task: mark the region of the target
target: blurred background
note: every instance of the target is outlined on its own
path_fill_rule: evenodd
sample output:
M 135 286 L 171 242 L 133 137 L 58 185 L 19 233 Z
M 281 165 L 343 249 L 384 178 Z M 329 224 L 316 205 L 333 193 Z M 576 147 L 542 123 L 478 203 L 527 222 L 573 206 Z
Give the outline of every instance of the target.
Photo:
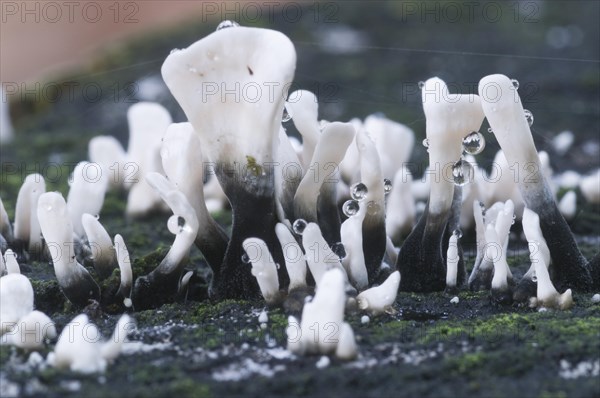
M 222 19 L 236 20 L 240 25 L 265 27 L 281 31 L 290 37 L 297 49 L 296 87 L 314 91 L 320 99 L 320 118 L 345 121 L 379 112 L 414 129 L 419 143 L 424 137 L 424 120 L 418 82 L 436 75 L 445 80 L 454 92 L 475 93 L 481 76 L 500 72 L 520 81 L 519 92 L 526 108 L 534 114 L 533 134 L 539 149 L 548 150 L 554 170 L 588 171 L 600 166 L 600 1 L 548 0 L 488 1 L 159 1 L 34 1 L 22 2 L 2 1 L 0 78 L 15 132 L 15 142 L 1 147 L 2 162 L 9 161 L 37 161 L 78 161 L 86 158 L 87 142 L 94 135 L 110 133 L 126 143 L 127 133 L 126 112 L 130 105 L 141 100 L 158 101 L 171 111 L 175 121 L 184 121 L 184 115 L 163 84 L 160 74 L 161 63 L 173 48 L 184 48 L 213 31 Z M 573 131 L 576 141 L 564 156 L 557 156 L 551 144 L 553 137 L 565 130 Z M 485 133 L 487 148 L 477 161 L 488 167 L 498 147 L 492 134 Z M 415 165 L 426 161 L 426 149 L 417 144 L 414 154 Z

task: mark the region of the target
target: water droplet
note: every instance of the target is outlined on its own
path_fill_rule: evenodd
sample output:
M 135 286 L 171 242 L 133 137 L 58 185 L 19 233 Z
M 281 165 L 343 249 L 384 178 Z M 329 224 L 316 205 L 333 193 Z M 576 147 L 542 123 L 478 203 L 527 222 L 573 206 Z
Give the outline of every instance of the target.
M 237 27 L 241 26 L 237 22 L 229 20 L 224 20 L 217 26 L 216 31 L 218 31 L 227 28 Z
M 530 110 L 524 109 L 524 115 L 530 127 L 531 126 L 532 126 L 534 122 L 534 117 Z
M 511 79 L 511 82 L 514 89 L 517 90 L 519 89 L 519 81 L 515 79 Z
M 178 48 L 175 48 L 171 50 L 170 53 L 171 54 L 173 54 L 182 50 Z
M 364 183 L 360 182 L 358 182 L 351 187 L 351 196 L 354 200 L 359 201 L 363 200 L 366 196 L 368 192 L 368 188 L 367 187 Z
M 284 107 L 282 117 L 282 122 L 287 122 L 291 120 L 292 118 L 292 116 L 288 111 L 286 107 Z
M 425 138 L 424 140 L 423 138 L 422 144 L 425 148 L 429 148 L 429 142 L 427 138 Z
M 93 216 L 96 218 L 94 219 L 99 220 L 100 217 L 99 214 L 97 214 Z
M 241 261 L 245 264 L 250 264 L 251 262 L 249 256 L 248 257 L 247 253 L 243 253 L 241 257 Z
M 490 126 L 487 130 L 488 133 L 493 134 L 494 132 L 492 128 Z
M 474 175 L 474 169 L 472 165 L 467 161 L 461 159 L 455 163 L 452 168 L 452 172 L 453 180 L 454 184 L 458 186 L 463 186 L 473 181 Z
M 355 200 L 348 200 L 343 204 L 342 209 L 343 212 L 348 218 L 357 214 L 360 208 L 359 203 Z
M 457 236 L 458 239 L 462 238 L 463 234 L 461 230 L 462 229 L 456 229 L 454 230 L 453 230 L 452 234 Z
M 387 195 L 391 192 L 393 187 L 392 184 L 391 180 L 387 179 L 384 179 L 384 194 Z
M 183 227 L 185 224 L 185 219 L 177 215 L 173 215 L 168 219 L 167 224 L 168 230 L 173 234 L 178 234 L 182 231 Z
M 534 272 L 531 278 L 531 280 L 535 283 L 536 283 L 538 279 L 536 274 L 534 273 L 536 272 Z
M 482 134 L 477 131 L 473 131 L 465 137 L 463 139 L 462 143 L 464 151 L 468 154 L 472 155 L 476 155 L 481 153 L 485 147 L 485 139 Z
M 346 253 L 344 245 L 340 242 L 336 242 L 338 243 L 334 243 L 331 247 L 331 250 L 341 259 L 345 258 L 347 254 Z
M 419 81 L 418 84 L 419 89 L 423 89 L 424 85 L 425 87 L 425 82 L 423 81 Z
M 275 263 L 276 267 L 276 269 L 280 269 L 281 267 L 279 263 Z
M 370 201 L 367 206 L 367 213 L 372 216 L 379 214 L 381 207 L 378 202 Z
M 307 222 L 303 219 L 296 219 L 293 224 L 292 227 L 293 230 L 295 234 L 300 235 L 302 235 L 307 225 Z
M 511 225 L 514 225 L 515 224 L 516 216 L 514 213 L 512 217 Z

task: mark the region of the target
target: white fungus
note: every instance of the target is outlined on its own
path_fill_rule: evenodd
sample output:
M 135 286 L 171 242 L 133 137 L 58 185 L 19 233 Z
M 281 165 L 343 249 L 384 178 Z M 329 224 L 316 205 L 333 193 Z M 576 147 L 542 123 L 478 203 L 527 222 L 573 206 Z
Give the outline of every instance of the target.
M 390 309 L 396 298 L 400 281 L 400 273 L 395 271 L 380 285 L 376 287 L 373 287 L 362 292 L 357 296 L 358 305 L 361 310 L 365 310 L 374 315 L 382 313 Z

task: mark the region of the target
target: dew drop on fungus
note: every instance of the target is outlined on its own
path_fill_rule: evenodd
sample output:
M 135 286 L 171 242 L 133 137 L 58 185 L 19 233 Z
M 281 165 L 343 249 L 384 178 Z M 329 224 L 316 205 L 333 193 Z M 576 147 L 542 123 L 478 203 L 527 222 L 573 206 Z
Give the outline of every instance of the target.
M 343 204 L 342 209 L 343 212 L 348 218 L 357 214 L 360 208 L 359 203 L 355 200 L 348 200 Z
M 423 89 L 424 85 L 425 87 L 425 82 L 423 81 L 419 81 L 418 84 L 419 89 Z
M 171 54 L 173 54 L 177 52 L 182 51 L 178 48 L 175 48 L 171 50 L 170 53 Z
M 531 279 L 533 282 L 537 282 L 538 279 L 536 274 L 534 273 L 536 272 L 534 272 L 531 278 Z
M 294 233 L 298 235 L 302 235 L 307 225 L 307 222 L 303 219 L 296 219 L 293 224 L 292 227 Z
M 331 250 L 341 259 L 345 258 L 346 257 L 346 253 L 345 248 L 342 242 L 336 242 L 331 246 Z
M 524 109 L 524 115 L 527 121 L 529 126 L 532 126 L 534 122 L 534 117 L 530 110 Z
M 462 143 L 463 149 L 467 154 L 474 155 L 480 154 L 484 150 L 485 146 L 485 139 L 482 134 L 477 131 L 473 131 L 465 137 L 463 138 Z
M 250 260 L 249 256 L 245 253 L 243 253 L 241 257 L 241 261 L 245 264 L 250 264 Z
M 358 182 L 351 187 L 351 196 L 354 200 L 359 201 L 363 200 L 366 196 L 368 192 L 368 188 L 367 187 L 364 183 L 360 182 Z
M 185 226 L 185 221 L 182 217 L 175 215 L 173 215 L 168 219 L 167 224 L 168 230 L 173 234 L 178 234 L 182 231 L 184 224 Z
M 292 116 L 288 111 L 286 107 L 284 107 L 282 117 L 282 122 L 287 122 L 291 120 L 292 118 Z
M 488 133 L 493 134 L 494 133 L 492 128 L 490 126 L 487 130 Z
M 511 79 L 511 82 L 514 89 L 517 90 L 519 89 L 519 81 L 515 79 Z
M 381 207 L 377 202 L 371 201 L 370 201 L 367 206 L 367 213 L 372 216 L 379 214 Z
M 384 179 L 384 194 L 387 195 L 391 192 L 393 187 L 392 184 L 391 180 L 387 179 Z
M 429 148 L 429 142 L 427 138 L 425 138 L 424 140 L 423 138 L 422 144 L 425 148 Z
M 452 168 L 452 175 L 454 184 L 458 186 L 463 186 L 473 181 L 474 177 L 474 169 L 472 165 L 467 161 L 463 159 L 461 159 L 455 163 Z
M 217 26 L 216 31 L 218 31 L 227 28 L 237 27 L 241 26 L 237 22 L 229 20 L 224 20 Z

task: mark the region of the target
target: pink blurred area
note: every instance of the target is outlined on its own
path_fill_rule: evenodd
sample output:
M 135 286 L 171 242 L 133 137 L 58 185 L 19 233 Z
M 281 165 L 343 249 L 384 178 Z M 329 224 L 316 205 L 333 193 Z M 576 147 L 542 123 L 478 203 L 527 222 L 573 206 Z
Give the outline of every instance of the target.
M 141 34 L 146 31 L 168 27 L 196 17 L 208 18 L 207 11 L 216 3 L 196 0 L 157 0 L 119 1 L 110 0 L 82 1 L 2 1 L 0 2 L 1 12 L 0 37 L 0 81 L 4 83 L 11 82 L 18 83 L 22 82 L 41 81 L 63 70 L 83 65 L 93 60 L 105 49 L 118 44 L 129 37 Z

